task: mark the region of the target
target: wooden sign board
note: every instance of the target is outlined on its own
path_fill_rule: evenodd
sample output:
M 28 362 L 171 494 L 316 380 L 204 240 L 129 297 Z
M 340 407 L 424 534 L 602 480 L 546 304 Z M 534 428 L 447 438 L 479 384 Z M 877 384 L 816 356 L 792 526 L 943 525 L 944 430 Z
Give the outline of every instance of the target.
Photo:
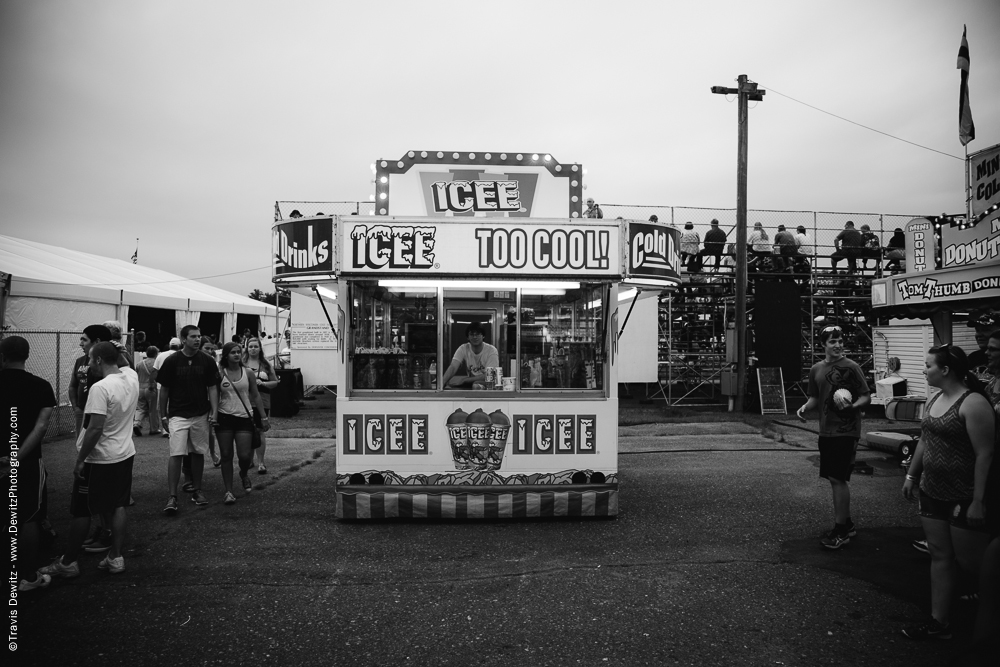
M 773 368 L 758 368 L 757 371 L 761 410 L 761 414 L 787 414 L 787 408 L 783 385 L 783 376 L 781 367 Z

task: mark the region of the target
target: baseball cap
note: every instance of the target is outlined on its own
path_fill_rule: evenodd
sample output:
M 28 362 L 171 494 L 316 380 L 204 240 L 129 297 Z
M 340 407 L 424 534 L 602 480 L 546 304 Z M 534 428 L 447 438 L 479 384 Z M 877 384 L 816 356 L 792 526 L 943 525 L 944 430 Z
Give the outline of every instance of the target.
M 169 347 L 176 346 L 181 346 L 181 342 L 179 338 L 175 337 L 174 337 L 170 339 L 169 343 Z
M 990 327 L 997 327 L 1000 323 L 1000 318 L 998 318 L 997 314 L 986 311 L 973 311 L 969 316 L 967 326 L 977 328 L 981 327 L 985 328 Z

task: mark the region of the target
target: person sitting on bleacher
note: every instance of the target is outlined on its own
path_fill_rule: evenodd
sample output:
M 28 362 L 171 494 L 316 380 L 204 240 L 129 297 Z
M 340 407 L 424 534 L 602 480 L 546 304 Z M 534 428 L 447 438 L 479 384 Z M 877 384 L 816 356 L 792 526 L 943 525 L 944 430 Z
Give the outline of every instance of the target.
M 878 269 L 880 263 L 882 251 L 880 241 L 877 235 L 872 232 L 869 225 L 865 224 L 861 226 L 861 232 L 863 244 L 863 248 L 861 252 L 862 264 L 862 270 L 867 270 L 867 259 L 874 259 L 874 268 Z
M 843 231 L 839 233 L 835 240 L 836 251 L 831 255 L 831 268 L 836 269 L 838 264 L 841 259 L 846 259 L 848 266 L 848 272 L 857 272 L 857 258 L 861 255 L 861 251 L 864 245 L 862 234 L 855 227 L 853 221 L 848 220 Z
M 902 267 L 901 263 L 905 258 L 905 234 L 901 228 L 896 228 L 886 247 L 886 259 L 889 260 L 885 268 L 886 270 L 901 271 Z

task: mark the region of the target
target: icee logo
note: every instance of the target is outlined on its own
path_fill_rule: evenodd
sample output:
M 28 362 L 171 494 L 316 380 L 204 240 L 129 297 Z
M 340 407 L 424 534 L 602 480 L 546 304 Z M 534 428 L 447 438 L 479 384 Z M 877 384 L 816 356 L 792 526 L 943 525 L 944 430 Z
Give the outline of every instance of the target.
M 436 228 L 432 226 L 418 226 L 356 225 L 350 234 L 352 245 L 352 265 L 354 269 L 365 268 L 378 269 L 382 268 L 399 269 L 428 269 L 433 267 Z

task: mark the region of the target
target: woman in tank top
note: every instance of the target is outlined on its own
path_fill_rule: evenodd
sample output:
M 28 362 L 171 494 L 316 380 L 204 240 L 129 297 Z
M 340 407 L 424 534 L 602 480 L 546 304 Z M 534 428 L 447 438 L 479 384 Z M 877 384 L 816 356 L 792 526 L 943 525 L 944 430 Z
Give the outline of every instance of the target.
M 270 401 L 270 392 L 278 386 L 279 382 L 275 371 L 262 352 L 262 347 L 260 339 L 256 337 L 249 337 L 245 342 L 245 348 L 243 354 L 243 363 L 256 378 L 255 383 L 260 394 L 264 410 L 258 414 L 263 418 L 269 417 Z M 266 439 L 262 432 L 260 439 L 260 445 L 256 450 L 256 456 L 258 463 L 258 474 L 267 474 L 267 469 L 264 460 L 266 449 Z
M 232 492 L 234 444 L 239 463 L 240 477 L 244 489 L 248 494 L 252 488 L 247 472 L 253 462 L 252 443 L 253 432 L 252 405 L 263 414 L 263 406 L 255 381 L 241 362 L 241 348 L 238 343 L 230 342 L 224 345 L 219 363 L 221 379 L 219 399 L 218 422 L 216 426 L 216 434 L 221 457 L 223 482 L 226 490 L 224 504 L 233 504 L 237 500 Z M 261 430 L 270 428 L 266 417 Z
M 984 491 L 994 451 L 995 419 L 992 407 L 983 394 L 982 384 L 969 371 L 969 362 L 961 348 L 945 345 L 931 348 L 926 358 L 925 374 L 929 385 L 940 389 L 939 393 L 928 401 L 921 427 L 921 436 L 903 485 L 903 496 L 913 500 L 915 485 L 920 484 L 919 510 L 931 558 L 931 618 L 928 622 L 904 628 L 904 635 L 913 639 L 948 639 L 952 636 L 949 621 L 951 604 L 955 594 L 959 567 L 977 574 L 989 537 L 985 529 Z

